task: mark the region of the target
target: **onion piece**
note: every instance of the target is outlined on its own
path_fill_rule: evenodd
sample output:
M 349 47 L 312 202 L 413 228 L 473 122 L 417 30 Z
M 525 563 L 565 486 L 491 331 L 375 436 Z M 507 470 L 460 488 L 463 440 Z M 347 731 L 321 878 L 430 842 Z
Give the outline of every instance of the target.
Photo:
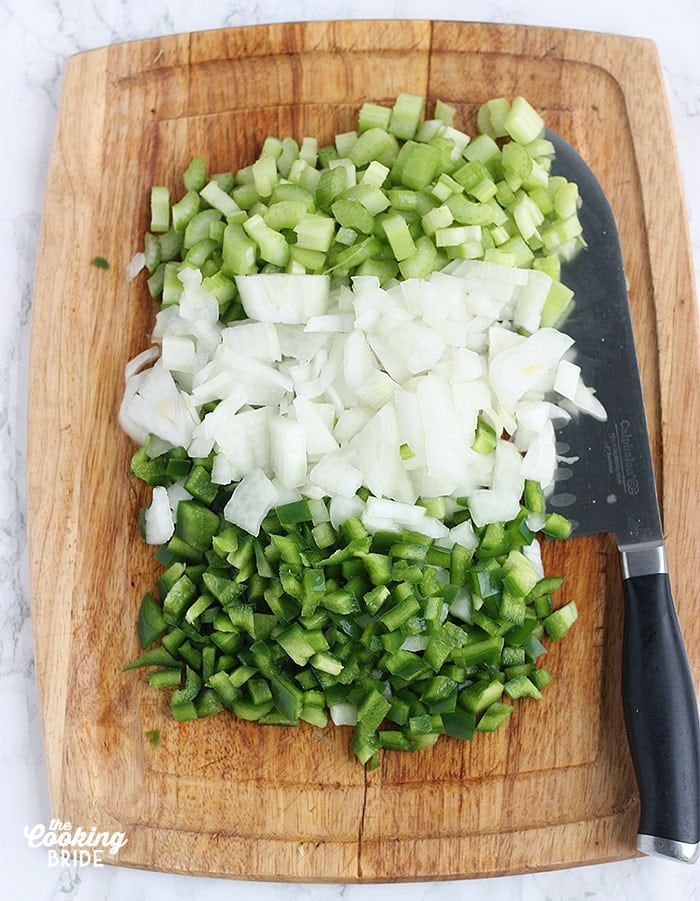
M 278 503 L 278 493 L 272 482 L 260 468 L 255 468 L 246 474 L 240 481 L 234 490 L 223 511 L 224 518 L 255 536 L 259 534 L 262 522 L 270 511 Z
M 334 704 L 330 705 L 329 710 L 330 717 L 335 726 L 355 726 L 357 722 L 358 707 L 348 702 L 339 702 Z
M 155 361 L 160 356 L 160 348 L 154 345 L 141 352 L 127 363 L 124 370 L 125 383 L 134 375 L 140 372 L 150 363 Z
M 261 322 L 284 323 L 305 323 L 313 317 L 323 315 L 328 309 L 330 281 L 326 275 L 319 275 L 274 273 L 243 276 L 237 276 L 235 280 L 243 307 L 248 317 Z
M 152 500 L 144 515 L 144 541 L 151 545 L 162 545 L 167 543 L 174 533 L 175 523 L 168 493 L 165 487 L 155 486 L 152 491 Z
M 129 261 L 126 266 L 126 277 L 128 281 L 132 281 L 145 267 L 146 264 L 145 259 L 145 254 L 142 252 L 137 252 Z

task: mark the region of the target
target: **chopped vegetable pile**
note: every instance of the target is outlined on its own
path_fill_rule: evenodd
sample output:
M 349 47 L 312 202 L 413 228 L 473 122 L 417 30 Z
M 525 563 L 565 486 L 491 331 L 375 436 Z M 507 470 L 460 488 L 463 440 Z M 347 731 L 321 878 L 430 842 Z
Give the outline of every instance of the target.
M 538 536 L 567 538 L 571 524 L 545 506 L 558 464 L 553 424 L 582 413 L 606 418 L 569 355 L 573 341 L 557 327 L 573 299 L 560 280 L 560 265 L 582 247 L 577 186 L 549 173 L 553 151 L 538 113 L 522 98 L 492 100 L 480 108 L 475 138 L 454 127 L 454 110 L 438 100 L 432 119 L 424 119 L 424 98 L 401 93 L 393 107 L 363 104 L 356 129 L 319 148 L 317 140 L 267 137 L 258 160 L 236 172 L 209 175 L 204 160 L 195 158 L 184 173 L 184 190 L 175 202 L 164 184 L 151 189 L 151 228 L 129 268 L 130 278 L 146 267 L 150 294 L 160 302 L 151 346 L 129 363 L 119 422 L 138 445 L 130 471 L 153 490 L 142 516 L 142 534 L 164 568 L 156 588 L 143 597 L 137 627 L 144 654 L 126 668 L 151 667 L 150 685 L 171 690 L 171 711 L 180 722 L 227 710 L 261 724 L 353 725 L 352 749 L 359 761 L 376 767 L 381 749 L 415 750 L 435 744 L 441 734 L 465 740 L 503 724 L 518 698 L 539 698 L 552 676 L 540 663 L 548 641 L 563 638 L 578 615 L 573 600 L 555 608 L 552 597 L 564 580 L 543 573 Z

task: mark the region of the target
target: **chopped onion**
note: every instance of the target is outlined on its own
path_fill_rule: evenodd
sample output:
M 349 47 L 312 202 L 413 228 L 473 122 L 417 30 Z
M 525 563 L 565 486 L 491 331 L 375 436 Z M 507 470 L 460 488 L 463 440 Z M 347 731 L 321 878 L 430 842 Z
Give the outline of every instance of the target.
M 271 465 L 273 471 L 283 486 L 288 489 L 301 487 L 305 484 L 307 473 L 307 448 L 306 435 L 303 425 L 296 420 L 283 416 L 275 416 L 270 424 Z
M 357 716 L 358 710 L 356 706 L 348 702 L 339 702 L 329 706 L 329 712 L 332 722 L 337 726 L 355 726 L 357 723 Z
M 145 254 L 142 252 L 137 252 L 130 260 L 127 264 L 126 269 L 126 276 L 128 281 L 132 281 L 145 267 L 146 264 L 145 259 Z
M 149 364 L 155 361 L 161 353 L 159 347 L 154 345 L 146 349 L 133 358 L 126 364 L 124 372 L 125 381 L 128 382 L 132 375 L 139 373 Z
M 147 543 L 153 545 L 166 545 L 174 533 L 175 523 L 167 489 L 161 486 L 155 486 L 152 491 L 152 500 L 144 515 L 144 538 Z
M 233 492 L 223 511 L 225 519 L 254 535 L 258 536 L 262 522 L 269 512 L 278 502 L 278 493 L 273 484 L 259 467 L 247 473 L 240 481 Z
M 313 317 L 324 315 L 328 307 L 330 282 L 326 275 L 301 275 L 281 274 L 262 274 L 251 276 L 236 276 L 236 283 L 244 310 L 249 318 L 263 322 L 296 323 L 305 323 Z
M 362 485 L 362 473 L 338 452 L 334 452 L 323 457 L 311 470 L 309 474 L 309 481 L 321 488 L 325 496 L 353 498 Z
M 476 527 L 516 517 L 526 478 L 551 486 L 557 465 L 554 423 L 566 422 L 575 411 L 605 419 L 605 409 L 580 379 L 580 369 L 570 357 L 573 340 L 561 330 L 539 327 L 540 315 L 552 282 L 546 273 L 476 260 L 455 261 L 430 276 L 381 285 L 375 276 L 353 277 L 351 285 L 332 285 L 327 275 L 263 274 L 236 278 L 247 319 L 223 326 L 218 322 L 218 301 L 203 288 L 201 271 L 185 267 L 178 275 L 184 287 L 179 301 L 158 313 L 152 347 L 129 362 L 119 421 L 132 438 L 155 448 L 186 447 L 190 456 L 213 456 L 212 481 L 220 486 L 238 483 L 223 515 L 255 534 L 271 505 L 304 496 L 323 508 L 333 526 L 358 515 L 370 531 L 412 529 L 434 537 L 440 544 L 472 546 L 476 540 L 470 521 L 449 530 L 441 520 L 428 516 L 419 499 L 442 496 L 448 505 L 465 496 Z M 490 424 L 499 436 L 494 453 L 481 454 L 472 449 L 480 418 Z M 366 504 L 356 494 L 361 485 L 372 494 Z M 199 418 L 211 401 L 218 405 Z

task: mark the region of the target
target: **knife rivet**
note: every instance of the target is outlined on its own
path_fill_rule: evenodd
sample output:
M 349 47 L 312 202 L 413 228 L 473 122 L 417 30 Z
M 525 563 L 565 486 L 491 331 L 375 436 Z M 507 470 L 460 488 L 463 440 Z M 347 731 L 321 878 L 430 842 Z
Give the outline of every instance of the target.
M 612 493 L 608 495 L 606 499 L 609 504 L 613 504 L 618 500 L 617 496 L 613 493 Z

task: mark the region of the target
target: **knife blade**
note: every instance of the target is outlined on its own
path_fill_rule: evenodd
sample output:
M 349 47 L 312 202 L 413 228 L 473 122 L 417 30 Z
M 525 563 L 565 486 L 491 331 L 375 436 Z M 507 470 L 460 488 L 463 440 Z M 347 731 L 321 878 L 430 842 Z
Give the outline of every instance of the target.
M 573 465 L 560 468 L 547 504 L 573 521 L 573 535 L 614 532 L 619 549 L 624 600 L 624 631 L 622 655 L 622 698 L 627 737 L 640 795 L 640 818 L 636 847 L 643 852 L 694 864 L 700 852 L 700 733 L 697 702 L 692 675 L 672 596 L 622 256 L 616 223 L 609 203 L 598 180 L 579 154 L 564 139 L 547 129 L 547 138 L 554 144 L 556 157 L 551 171 L 577 183 L 583 202 L 579 215 L 587 248 L 562 267 L 562 279 L 574 292 L 574 305 L 562 328 L 575 339 L 576 358 L 585 384 L 593 386 L 608 415 L 606 421 L 575 415 L 560 434 L 559 454 L 572 456 Z

